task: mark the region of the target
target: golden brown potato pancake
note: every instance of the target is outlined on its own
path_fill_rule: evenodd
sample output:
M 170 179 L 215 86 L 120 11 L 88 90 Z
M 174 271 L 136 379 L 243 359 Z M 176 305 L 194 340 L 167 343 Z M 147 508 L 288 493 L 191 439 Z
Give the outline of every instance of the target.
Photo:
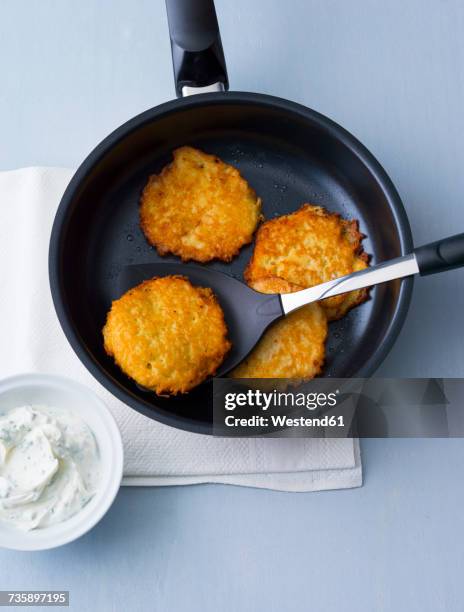
M 160 394 L 173 394 L 186 392 L 199 384 L 209 376 L 214 374 L 231 346 L 227 338 L 227 330 L 222 309 L 210 288 L 193 286 L 186 277 L 178 276 L 168 276 L 148 280 L 130 290 L 113 303 L 103 330 L 104 347 L 108 355 L 112 356 L 123 372 L 142 386 Z
M 267 330 L 258 344 L 249 355 L 230 375 L 234 378 L 291 378 L 301 380 L 308 380 L 320 374 L 323 366 L 325 355 L 325 342 L 327 335 L 327 317 L 324 310 L 319 304 L 315 303 L 304 307 L 279 320 Z M 255 289 L 264 293 L 286 293 L 295 290 L 292 285 L 281 279 L 271 278 L 261 280 L 254 285 Z
M 299 290 L 316 285 L 368 267 L 368 257 L 362 249 L 361 243 L 363 236 L 359 231 L 357 220 L 347 221 L 337 214 L 330 213 L 320 206 L 305 204 L 294 213 L 265 222 L 257 232 L 255 248 L 251 259 L 245 271 L 245 279 L 250 286 L 258 290 L 257 283 L 270 278 L 281 279 L 290 283 L 293 291 Z M 366 300 L 368 296 L 368 289 L 364 289 L 326 299 L 321 302 L 330 321 L 344 317 L 348 310 Z
M 160 175 L 151 175 L 142 195 L 140 207 L 140 220 L 142 229 L 148 241 L 155 246 L 161 255 L 172 253 L 181 257 L 183 261 L 193 260 L 205 262 L 215 259 L 229 261 L 239 252 L 240 248 L 251 241 L 261 216 L 261 202 L 237 169 L 223 162 L 219 158 L 185 145 L 173 152 L 174 161 L 162 169 Z

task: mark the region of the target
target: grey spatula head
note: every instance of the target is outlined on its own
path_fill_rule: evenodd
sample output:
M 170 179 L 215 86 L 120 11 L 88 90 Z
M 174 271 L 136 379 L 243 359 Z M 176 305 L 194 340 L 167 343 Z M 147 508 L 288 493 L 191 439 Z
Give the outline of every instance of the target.
M 268 295 L 256 292 L 240 281 L 231 276 L 208 267 L 201 267 L 193 265 L 170 263 L 153 263 L 128 266 L 123 270 L 120 276 L 120 291 L 121 295 L 129 289 L 150 278 L 172 275 L 179 275 L 186 276 L 193 285 L 211 288 L 222 307 L 232 347 L 215 376 L 223 376 L 240 363 L 253 348 L 270 324 L 284 315 L 280 295 Z

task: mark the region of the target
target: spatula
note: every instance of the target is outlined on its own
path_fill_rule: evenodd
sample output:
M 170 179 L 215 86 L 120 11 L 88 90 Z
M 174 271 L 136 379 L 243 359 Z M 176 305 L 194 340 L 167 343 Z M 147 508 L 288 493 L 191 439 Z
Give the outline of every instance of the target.
M 418 274 L 422 276 L 454 269 L 464 265 L 464 234 L 460 234 L 416 248 L 412 253 L 324 283 L 298 292 L 283 294 L 264 294 L 255 291 L 239 280 L 225 273 L 206 267 L 176 263 L 163 263 L 143 264 L 126 268 L 121 280 L 125 290 L 153 276 L 182 275 L 188 277 L 193 284 L 209 287 L 214 291 L 222 306 L 229 332 L 232 348 L 216 375 L 223 376 L 240 363 L 250 352 L 270 325 L 282 317 L 301 307 L 317 301 L 351 291 Z

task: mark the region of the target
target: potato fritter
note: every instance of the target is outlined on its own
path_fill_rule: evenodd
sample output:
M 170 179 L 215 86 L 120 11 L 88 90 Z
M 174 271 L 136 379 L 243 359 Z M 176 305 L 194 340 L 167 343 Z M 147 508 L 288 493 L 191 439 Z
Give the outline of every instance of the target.
M 261 216 L 261 201 L 236 168 L 224 163 L 219 158 L 185 145 L 173 152 L 173 162 L 164 167 L 160 175 L 151 175 L 141 197 L 140 220 L 142 229 L 148 241 L 155 246 L 161 255 L 172 253 L 179 256 L 185 261 L 191 260 L 206 262 L 215 259 L 229 261 L 239 252 L 240 248 L 251 241 Z
M 325 311 L 318 303 L 314 303 L 293 312 L 278 321 L 267 330 L 260 341 L 250 354 L 230 375 L 234 378 L 290 378 L 302 380 L 309 380 L 321 373 L 325 357 L 325 344 L 328 326 Z M 264 293 L 287 293 L 295 290 L 291 284 L 281 279 L 271 278 L 259 281 L 254 285 L 255 289 Z
M 103 330 L 104 347 L 108 355 L 112 356 L 123 372 L 142 386 L 159 394 L 174 394 L 187 392 L 214 373 L 222 362 L 231 345 L 227 338 L 227 330 L 222 309 L 211 289 L 193 286 L 187 278 L 180 276 L 165 276 L 147 280 L 129 291 L 113 303 Z
M 304 203 L 296 212 L 265 222 L 257 232 L 255 248 L 251 259 L 245 271 L 245 279 L 250 286 L 258 290 L 256 284 L 264 279 L 275 278 L 282 279 L 290 283 L 295 291 L 313 286 L 368 267 L 368 256 L 364 252 L 361 245 L 363 235 L 359 232 L 357 220 L 347 221 L 337 214 L 327 212 L 324 208 Z M 367 299 L 368 289 L 360 290 L 325 299 L 321 303 L 325 310 L 329 320 L 337 320 L 344 316 L 349 310 Z

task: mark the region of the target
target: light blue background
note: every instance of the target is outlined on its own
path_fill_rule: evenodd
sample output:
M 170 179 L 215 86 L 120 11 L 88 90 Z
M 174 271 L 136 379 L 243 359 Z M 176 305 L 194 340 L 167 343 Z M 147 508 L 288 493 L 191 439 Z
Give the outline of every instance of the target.
M 376 440 L 362 442 L 365 482 L 363 489 L 307 494 L 289 494 L 222 486 L 202 486 L 161 489 L 123 489 L 107 517 L 80 541 L 55 551 L 31 554 L 0 551 L 0 589 L 70 589 L 73 610 L 242 611 L 459 611 L 463 610 L 464 442 L 460 440 Z M 464 230 L 464 3 L 456 0 L 216 0 L 232 88 L 264 92 L 296 100 L 329 115 L 359 137 L 383 163 L 404 199 L 417 244 Z M 1 0 L 0 5 L 0 170 L 29 165 L 76 166 L 97 142 L 125 119 L 174 96 L 164 2 L 160 0 Z M 459 271 L 417 281 L 407 325 L 379 373 L 394 376 L 464 376 L 464 344 L 462 339 L 464 300 L 464 274 Z

